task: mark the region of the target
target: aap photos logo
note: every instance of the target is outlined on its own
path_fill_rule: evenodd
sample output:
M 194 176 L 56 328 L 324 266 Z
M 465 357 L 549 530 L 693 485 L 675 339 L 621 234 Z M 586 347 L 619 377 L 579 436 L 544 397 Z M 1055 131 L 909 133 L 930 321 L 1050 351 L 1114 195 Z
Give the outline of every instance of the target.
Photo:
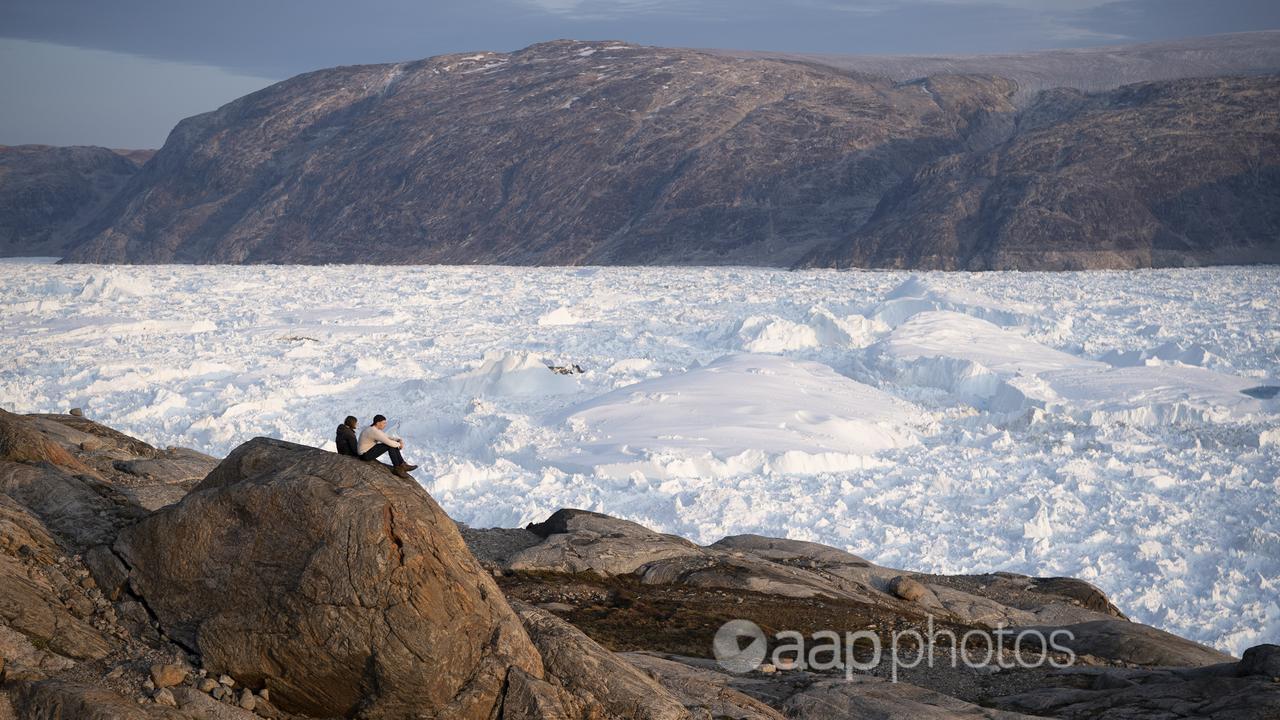
M 749 620 L 737 619 L 725 623 L 716 633 L 713 643 L 714 654 L 719 664 L 728 671 L 737 674 L 747 673 L 759 667 L 766 658 L 767 650 L 766 636 L 759 626 Z
M 766 672 L 788 669 L 822 672 L 843 671 L 850 680 L 855 672 L 870 672 L 889 661 L 889 678 L 896 683 L 900 669 L 913 669 L 925 662 L 931 669 L 939 659 L 958 669 L 962 664 L 973 670 L 987 669 L 1036 668 L 1046 665 L 1059 669 L 1071 666 L 1077 658 L 1071 644 L 1075 637 L 1070 630 L 1063 628 L 1052 629 L 1046 634 L 1035 628 L 1007 628 L 1000 624 L 991 630 L 972 628 L 959 634 L 948 627 L 938 627 L 931 614 L 921 628 L 893 629 L 878 633 L 869 628 L 843 633 L 833 630 L 820 630 L 807 635 L 786 629 L 768 638 L 758 625 L 747 619 L 730 620 L 720 627 L 713 639 L 713 652 L 720 666 L 731 673 L 742 674 L 760 669 Z M 882 635 L 888 639 L 888 647 L 883 646 Z M 771 656 L 769 648 L 771 641 L 774 645 Z

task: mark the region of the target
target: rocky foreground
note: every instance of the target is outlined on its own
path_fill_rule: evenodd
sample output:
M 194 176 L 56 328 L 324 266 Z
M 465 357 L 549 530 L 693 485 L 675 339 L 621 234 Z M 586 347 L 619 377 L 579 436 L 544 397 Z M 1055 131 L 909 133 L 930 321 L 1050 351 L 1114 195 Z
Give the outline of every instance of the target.
M 456 526 L 419 484 L 398 479 L 386 467 L 264 437 L 250 440 L 221 462 L 186 449 L 158 449 L 79 416 L 15 415 L 0 411 L 0 718 L 740 718 L 763 718 L 1280 717 L 1280 646 L 1257 646 L 1238 659 L 1129 620 L 1098 589 L 1078 580 L 1004 574 L 942 577 L 884 568 L 839 550 L 811 543 L 746 535 L 702 546 L 605 515 L 566 509 L 524 529 L 474 529 Z M 766 633 L 868 630 L 888 643 L 897 629 L 924 626 L 927 618 L 958 635 L 1001 627 L 1071 630 L 1071 667 L 917 666 L 890 683 L 884 666 L 851 675 L 773 663 L 735 675 L 712 659 L 713 636 L 727 619 L 754 620 Z M 1012 666 L 1018 658 L 1007 646 L 995 659 Z

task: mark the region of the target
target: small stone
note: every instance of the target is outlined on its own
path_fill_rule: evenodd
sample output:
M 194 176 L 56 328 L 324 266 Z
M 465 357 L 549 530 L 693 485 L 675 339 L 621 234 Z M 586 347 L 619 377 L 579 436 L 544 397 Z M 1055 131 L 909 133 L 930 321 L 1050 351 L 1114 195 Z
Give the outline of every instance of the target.
M 144 681 L 142 686 L 145 692 L 149 694 L 153 692 L 156 688 L 155 684 L 152 679 L 148 679 Z
M 156 690 L 152 697 L 157 704 L 173 707 L 177 707 L 176 701 L 171 691 L 167 688 L 161 688 Z
M 226 687 L 221 685 L 218 685 L 213 689 L 211 694 L 213 698 L 220 701 L 224 701 L 228 699 L 232 696 L 232 691 Z
M 123 676 L 126 669 L 126 666 L 122 664 L 115 667 L 106 675 L 106 679 L 117 679 Z
M 69 414 L 76 417 L 84 417 L 84 413 L 83 409 L 78 407 L 74 407 L 69 410 Z
M 917 601 L 925 596 L 928 591 L 922 584 L 912 579 L 905 576 L 898 576 L 889 581 L 888 588 L 889 592 L 902 599 L 911 602 Z
M 759 672 L 767 674 L 772 674 L 777 672 L 777 669 L 775 665 L 768 663 L 766 663 L 759 666 Z
M 156 687 L 164 688 L 171 687 L 181 684 L 185 681 L 187 674 L 187 669 L 178 664 L 153 664 L 150 668 L 150 676 Z
M 229 688 L 234 687 L 235 683 L 234 679 L 229 676 L 225 674 L 219 675 L 218 681 L 220 684 Z
M 269 697 L 269 689 L 264 687 L 258 694 L 261 699 L 269 702 L 270 698 Z
M 106 443 L 101 438 L 91 437 L 82 441 L 79 446 L 82 451 L 93 452 L 101 450 L 106 447 Z
M 244 688 L 241 692 L 239 697 L 238 704 L 240 708 L 250 711 L 254 710 L 257 700 L 250 689 Z
M 211 693 L 221 686 L 215 680 L 206 677 L 201 679 L 198 683 L 197 686 L 200 691 L 206 693 Z
M 77 618 L 86 619 L 93 614 L 95 607 L 91 600 L 81 593 L 72 593 L 66 599 L 65 604 Z

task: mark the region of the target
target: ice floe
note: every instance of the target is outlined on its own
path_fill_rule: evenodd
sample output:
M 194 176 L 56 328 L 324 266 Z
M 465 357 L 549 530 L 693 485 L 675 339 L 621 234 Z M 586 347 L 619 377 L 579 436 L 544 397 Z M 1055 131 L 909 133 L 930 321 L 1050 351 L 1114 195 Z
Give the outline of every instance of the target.
M 569 449 L 554 457 L 560 465 L 614 477 L 629 477 L 634 473 L 658 477 L 739 475 L 749 473 L 814 473 L 860 469 L 874 462 L 873 456 L 882 450 L 906 447 L 919 442 L 915 428 L 926 420 L 919 408 L 877 389 L 841 376 L 823 364 L 760 354 L 734 354 L 689 371 L 641 382 L 572 407 L 551 417 L 551 423 L 568 423 L 576 432 Z

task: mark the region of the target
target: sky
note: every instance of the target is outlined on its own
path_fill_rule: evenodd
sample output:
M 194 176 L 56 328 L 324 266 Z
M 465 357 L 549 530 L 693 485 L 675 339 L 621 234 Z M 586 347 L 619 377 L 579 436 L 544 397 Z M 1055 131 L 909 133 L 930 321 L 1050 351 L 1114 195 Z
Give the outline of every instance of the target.
M 158 148 L 176 122 L 301 72 L 344 64 L 394 62 L 453 52 L 484 50 L 509 51 L 551 39 L 618 40 L 661 46 L 852 54 L 972 54 L 1130 43 L 1229 32 L 1280 29 L 1280 2 L 1273 0 L 402 0 L 220 0 L 5 0 L 0 5 L 0 144 L 84 144 L 123 148 Z

